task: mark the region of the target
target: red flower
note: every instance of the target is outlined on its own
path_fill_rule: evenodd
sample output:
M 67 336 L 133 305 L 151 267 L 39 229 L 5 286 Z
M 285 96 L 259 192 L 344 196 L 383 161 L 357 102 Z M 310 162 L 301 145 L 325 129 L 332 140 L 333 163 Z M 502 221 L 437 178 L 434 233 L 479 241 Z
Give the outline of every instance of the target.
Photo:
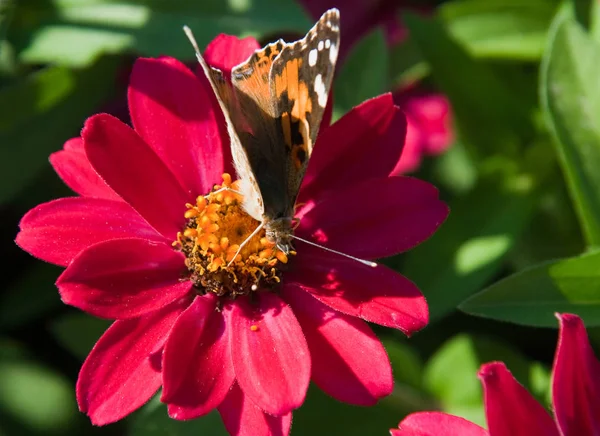
M 410 415 L 401 422 L 398 430 L 391 430 L 392 436 L 438 436 L 453 435 L 482 436 L 526 436 L 530 435 L 573 436 L 596 435 L 600 434 L 600 363 L 596 358 L 589 343 L 585 328 L 581 319 L 574 314 L 557 315 L 560 321 L 560 334 L 554 362 L 552 385 L 553 406 L 555 421 L 548 413 L 514 378 L 502 362 L 496 362 L 483 365 L 479 373 L 484 389 L 485 409 L 489 431 L 461 418 L 438 412 L 417 413 Z
M 410 88 L 402 91 L 394 95 L 394 100 L 404 112 L 407 118 L 407 131 L 405 143 L 402 154 L 393 174 L 401 174 L 418 170 L 424 155 L 434 156 L 444 153 L 452 144 L 454 140 L 454 134 L 452 126 L 452 115 L 449 101 L 444 95 L 424 91 L 418 88 Z
M 310 379 L 332 397 L 354 404 L 371 405 L 392 391 L 392 375 L 386 352 L 365 321 L 396 328 L 409 335 L 425 326 L 428 320 L 427 304 L 414 283 L 382 265 L 373 268 L 298 242 L 297 254 L 288 261 L 262 238 L 253 239 L 231 265 L 237 241 L 246 237 L 258 224 L 242 212 L 235 193 L 209 194 L 216 183 L 234 183 L 222 173 L 231 171 L 228 142 L 216 101 L 204 76 L 199 78 L 173 58 L 138 59 L 132 72 L 128 96 L 133 129 L 105 113 L 87 119 L 81 138 L 72 139 L 50 159 L 59 176 L 79 195 L 39 205 L 24 216 L 16 243 L 38 258 L 66 267 L 56 283 L 63 301 L 96 316 L 116 320 L 96 344 L 81 369 L 77 385 L 78 405 L 98 426 L 119 420 L 141 406 L 162 386 L 162 399 L 173 419 L 197 418 L 217 407 L 229 432 L 238 435 L 288 434 L 293 410 L 302 404 Z M 296 234 L 352 255 L 370 259 L 388 256 L 410 249 L 430 236 L 447 216 L 447 209 L 433 186 L 415 179 L 390 176 L 401 150 L 406 121 L 388 94 L 359 105 L 330 128 L 326 119 L 299 196 Z M 220 36 L 205 51 L 208 63 L 232 66 L 256 48 L 256 41 Z

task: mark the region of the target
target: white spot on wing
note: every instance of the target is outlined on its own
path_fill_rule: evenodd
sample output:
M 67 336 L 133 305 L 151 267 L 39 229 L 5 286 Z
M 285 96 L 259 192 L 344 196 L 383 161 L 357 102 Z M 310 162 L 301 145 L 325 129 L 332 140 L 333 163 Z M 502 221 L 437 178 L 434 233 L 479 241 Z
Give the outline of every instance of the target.
M 321 107 L 325 107 L 327 100 L 327 95 L 325 91 L 325 85 L 323 81 L 322 76 L 323 75 L 319 74 L 315 77 L 314 88 L 314 90 L 317 95 L 318 99 L 318 103 Z
M 331 45 L 331 42 L 328 38 L 325 42 L 325 48 L 328 49 L 329 49 Z
M 335 64 L 336 60 L 337 60 L 338 50 L 337 46 L 334 44 L 332 44 L 330 48 L 329 55 L 329 59 L 331 64 Z
M 308 62 L 310 66 L 315 66 L 317 62 L 318 54 L 317 49 L 311 49 L 308 56 Z
M 318 51 L 322 51 L 324 46 L 324 42 L 322 40 L 318 42 Z

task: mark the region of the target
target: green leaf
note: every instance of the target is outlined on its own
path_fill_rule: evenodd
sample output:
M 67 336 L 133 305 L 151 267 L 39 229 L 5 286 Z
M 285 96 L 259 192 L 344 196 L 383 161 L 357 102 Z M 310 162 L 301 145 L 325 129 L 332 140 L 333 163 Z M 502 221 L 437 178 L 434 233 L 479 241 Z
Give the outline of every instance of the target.
M 28 183 L 34 179 L 40 169 L 48 165 L 48 157 L 51 152 L 59 150 L 67 139 L 77 135 L 87 116 L 91 115 L 92 111 L 113 92 L 114 83 L 118 62 L 112 58 L 104 58 L 88 68 L 81 70 L 72 70 L 62 67 L 49 67 L 32 74 L 21 81 L 0 90 L 0 171 L 4 181 L 0 186 L 0 205 L 10 199 Z
M 484 64 L 473 59 L 459 43 L 448 34 L 448 30 L 438 20 L 421 18 L 415 15 L 405 14 L 405 21 L 420 51 L 430 66 L 433 77 L 441 89 L 450 98 L 456 121 L 462 137 L 474 153 L 480 154 L 501 152 L 505 154 L 515 152 L 515 145 L 524 139 L 530 138 L 533 130 L 528 102 L 514 93 L 514 85 L 506 83 Z
M 428 300 L 431 320 L 436 320 L 454 310 L 459 303 L 479 290 L 500 268 L 505 257 L 516 242 L 520 234 L 529 221 L 535 202 L 534 192 L 530 180 L 525 176 L 513 176 L 507 181 L 497 177 L 481 180 L 473 191 L 450 204 L 451 212 L 448 219 L 434 236 L 423 244 L 407 253 L 405 263 L 402 267 L 402 272 L 417 284 Z
M 384 36 L 382 31 L 377 30 L 362 39 L 354 48 L 349 55 L 334 82 L 334 91 L 335 115 L 342 115 L 358 104 L 368 99 L 379 95 L 389 89 L 389 75 L 388 71 L 389 56 Z
M 587 241 L 590 246 L 600 246 L 600 85 L 598 79 L 598 65 L 600 65 L 600 45 L 589 37 L 577 23 L 569 18 L 569 14 L 563 10 L 557 17 L 550 31 L 547 50 L 541 66 L 540 93 L 546 120 L 556 138 L 557 154 Z
M 221 32 L 241 36 L 253 36 L 258 38 L 281 31 L 296 31 L 303 34 L 309 29 L 310 23 L 304 12 L 297 3 L 290 0 L 233 0 L 225 2 L 220 0 L 205 0 L 193 2 L 183 2 L 156 0 L 103 1 L 93 0 L 56 0 L 52 2 L 45 0 L 38 0 L 38 6 L 28 6 L 25 2 L 20 6 L 18 19 L 22 23 L 14 37 L 21 45 L 20 59 L 25 62 L 36 63 L 57 62 L 72 66 L 86 66 L 103 53 L 114 53 L 129 51 L 145 56 L 169 55 L 178 58 L 193 59 L 193 50 L 182 30 L 183 25 L 187 25 L 193 30 L 201 48 Z
M 440 16 L 446 24 L 452 36 L 466 48 L 471 55 L 480 58 L 518 60 L 531 60 L 536 61 L 541 58 L 545 44 L 547 32 L 559 2 L 547 0 L 487 0 L 483 2 L 479 0 L 446 1 L 439 9 Z
M 480 293 L 463 302 L 458 308 L 470 314 L 526 325 L 557 328 L 557 322 L 553 313 L 574 313 L 579 315 L 588 326 L 600 326 L 600 253 L 596 252 L 562 260 L 545 263 L 517 273 L 495 283 Z
M 57 341 L 82 361 L 86 358 L 94 345 L 104 332 L 111 325 L 111 321 L 96 318 L 81 312 L 70 312 L 54 321 L 51 326 L 52 334 L 56 337 Z
M 75 400 L 75 390 L 70 381 L 52 369 L 31 359 L 21 346 L 6 339 L 0 339 L 0 413 L 3 418 L 0 424 L 0 432 L 6 431 L 6 434 L 19 434 L 62 435 L 74 430 L 74 424 L 80 423 L 80 417 Z
M 427 76 L 430 72 L 429 66 L 420 52 L 418 47 L 409 34 L 403 42 L 393 45 L 389 50 L 390 62 L 390 76 L 395 87 L 405 87 L 417 82 Z
M 453 193 L 458 195 L 465 194 L 473 188 L 477 180 L 477 169 L 475 163 L 467 151 L 463 143 L 459 141 L 455 141 L 448 149 L 445 153 L 439 156 L 432 162 L 433 170 L 435 177 L 436 185 L 447 189 Z

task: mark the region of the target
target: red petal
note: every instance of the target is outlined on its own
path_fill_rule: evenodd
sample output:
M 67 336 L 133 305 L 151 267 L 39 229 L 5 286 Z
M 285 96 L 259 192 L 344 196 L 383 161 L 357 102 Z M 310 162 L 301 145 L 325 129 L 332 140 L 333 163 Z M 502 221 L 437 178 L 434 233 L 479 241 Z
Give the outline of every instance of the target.
M 141 239 L 119 239 L 99 243 L 87 249 L 77 256 L 56 281 L 63 301 L 96 316 L 111 319 L 133 318 L 161 308 L 187 294 L 192 285 L 189 280 L 182 281 L 181 277 L 185 269 L 183 255 L 173 250 L 169 245 Z
M 207 46 L 204 52 L 204 56 L 207 63 L 223 72 L 226 77 L 229 74 L 231 69 L 235 66 L 245 61 L 252 55 L 254 51 L 261 48 L 258 42 L 253 37 L 239 38 L 224 34 L 220 34 L 211 41 Z
M 484 400 L 489 433 L 495 436 L 524 436 L 537 435 L 560 436 L 555 424 L 547 412 L 512 375 L 501 361 L 482 365 L 478 375 L 482 382 L 484 390 Z
M 195 197 L 207 193 L 216 183 L 220 183 L 224 169 L 222 151 L 222 140 L 217 119 L 211 96 L 212 90 L 203 86 L 194 73 L 176 59 L 164 57 L 159 59 L 139 58 L 133 67 L 128 94 L 129 106 L 133 125 L 138 133 L 170 169 L 191 196 Z
M 276 416 L 285 414 L 303 404 L 310 377 L 310 354 L 301 328 L 290 307 L 274 294 L 269 292 L 262 292 L 255 302 L 249 302 L 247 298 L 238 298 L 231 305 L 231 344 L 233 363 L 237 380 L 244 393 L 262 410 Z
M 216 297 L 210 293 L 204 296 L 197 296 L 192 304 L 177 320 L 166 344 L 163 356 L 163 388 L 161 401 L 168 404 L 169 415 L 176 419 L 191 419 L 207 414 L 222 402 L 233 384 L 235 377 L 229 349 L 229 339 L 223 315 L 216 311 Z
M 294 268 L 286 273 L 284 286 L 298 285 L 320 301 L 338 311 L 381 325 L 398 329 L 409 335 L 423 328 L 428 323 L 428 309 L 426 301 L 416 286 L 406 278 L 394 271 L 382 265 L 373 268 L 349 259 L 314 248 L 302 247 L 294 261 Z
M 140 407 L 154 394 L 161 384 L 161 374 L 155 370 L 151 362 L 150 356 L 161 348 L 175 320 L 184 308 L 181 304 L 169 306 L 140 318 L 115 322 L 98 341 L 82 366 L 77 383 L 77 400 L 81 411 L 88 414 L 95 425 L 105 425 L 121 419 Z
M 114 200 L 121 200 L 119 196 L 101 179 L 92 167 L 85 154 L 82 139 L 78 137 L 71 139 L 64 144 L 64 150 L 56 152 L 50 155 L 50 161 L 53 167 L 61 179 L 75 192 L 80 195 L 85 197 L 104 198 Z
M 375 404 L 379 398 L 389 395 L 393 388 L 392 370 L 385 350 L 379 340 L 365 322 L 330 309 L 299 288 L 283 287 L 283 297 L 292 307 L 306 337 L 310 351 L 312 366 L 312 380 L 325 392 L 339 401 L 362 406 L 370 406 Z
M 408 250 L 421 243 L 432 235 L 448 215 L 448 207 L 438 197 L 438 191 L 431 184 L 410 177 L 390 177 L 381 179 L 372 179 L 337 192 L 320 201 L 315 199 L 316 205 L 301 217 L 300 225 L 297 229 L 298 235 L 333 249 L 359 257 L 368 259 L 390 256 Z
M 292 418 L 292 413 L 290 412 L 282 416 L 274 416 L 266 414 L 249 400 L 240 389 L 238 385 L 234 384 L 229 394 L 218 409 L 228 433 L 232 436 L 287 436 L 290 430 Z
M 554 363 L 552 388 L 554 411 L 559 426 L 563 435 L 600 435 L 600 363 L 596 358 L 590 345 L 585 327 L 582 321 L 578 316 L 570 314 L 557 315 L 560 321 L 560 334 Z
M 159 241 L 166 240 L 151 227 L 126 203 L 96 198 L 78 198 L 63 198 L 39 205 L 30 211 L 21 219 L 20 226 L 21 230 L 17 236 L 16 241 L 19 246 L 33 255 L 43 260 L 63 266 L 67 266 L 78 253 L 96 243 L 112 239 L 136 237 Z
M 489 434 L 486 430 L 479 426 L 462 418 L 455 416 L 439 412 L 421 412 L 414 413 L 406 417 L 399 425 L 399 430 L 391 429 L 389 433 L 393 436 L 488 436 Z
M 329 128 L 322 129 L 310 161 L 300 194 L 299 202 L 303 202 L 321 195 L 326 191 L 339 190 L 369 179 L 387 177 L 399 159 L 404 142 L 406 130 L 406 119 L 402 112 L 393 102 L 391 94 L 385 94 L 369 100 L 354 108 Z
M 193 200 L 193 196 L 187 195 L 175 177 L 161 160 L 133 130 L 117 119 L 107 114 L 100 114 L 87 119 L 82 134 L 87 155 L 92 165 L 110 187 L 143 216 L 153 227 L 170 240 L 175 240 L 177 233 L 185 223 L 184 213 L 186 209 L 185 204 Z

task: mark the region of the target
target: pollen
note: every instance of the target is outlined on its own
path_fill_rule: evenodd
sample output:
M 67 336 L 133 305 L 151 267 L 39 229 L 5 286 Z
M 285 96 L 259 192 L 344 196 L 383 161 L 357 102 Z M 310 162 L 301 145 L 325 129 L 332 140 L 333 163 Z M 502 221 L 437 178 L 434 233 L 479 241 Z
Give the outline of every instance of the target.
M 184 214 L 187 221 L 184 229 L 178 233 L 177 239 L 172 245 L 185 254 L 189 276 L 199 293 L 211 293 L 232 298 L 261 290 L 275 288 L 280 281 L 282 270 L 288 262 L 291 252 L 287 255 L 266 238 L 264 229 L 248 240 L 260 223 L 247 214 L 241 206 L 243 198 L 239 191 L 238 181 L 232 181 L 230 174 L 222 174 L 223 181 L 221 185 L 215 185 L 209 194 L 197 197 L 195 204 L 186 204 L 187 209 Z

